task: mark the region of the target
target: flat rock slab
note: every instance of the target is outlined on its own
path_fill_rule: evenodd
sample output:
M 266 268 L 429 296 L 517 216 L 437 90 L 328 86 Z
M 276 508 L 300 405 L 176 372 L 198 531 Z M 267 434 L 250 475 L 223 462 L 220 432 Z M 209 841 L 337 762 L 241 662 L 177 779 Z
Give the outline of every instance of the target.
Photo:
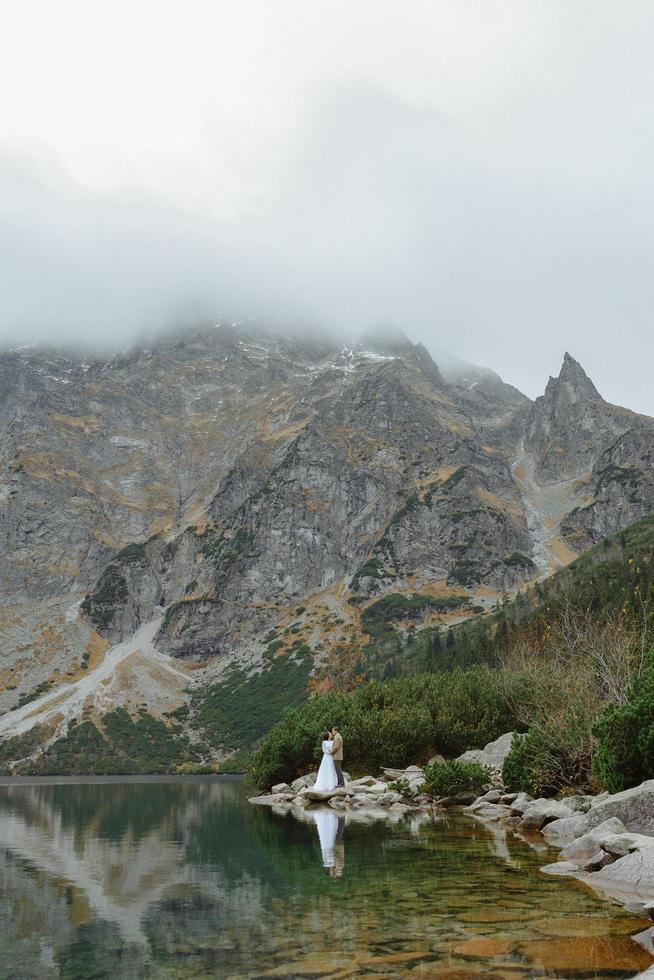
M 610 896 L 623 900 L 631 900 L 636 899 L 645 903 L 654 900 L 654 848 L 649 847 L 642 850 L 635 851 L 617 860 L 589 877 L 589 883 L 595 888 Z
M 289 796 L 286 794 L 265 794 L 258 796 L 248 798 L 249 803 L 257 805 L 272 805 L 285 803 L 289 803 Z

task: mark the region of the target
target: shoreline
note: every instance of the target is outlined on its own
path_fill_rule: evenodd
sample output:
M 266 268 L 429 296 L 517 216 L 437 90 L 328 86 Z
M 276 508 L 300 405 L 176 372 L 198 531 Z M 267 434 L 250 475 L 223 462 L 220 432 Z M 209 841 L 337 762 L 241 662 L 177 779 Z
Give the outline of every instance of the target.
M 186 784 L 232 782 L 243 782 L 246 777 L 245 773 L 227 773 L 223 774 L 138 774 L 120 775 L 116 774 L 106 775 L 62 775 L 32 776 L 28 775 L 14 776 L 0 776 L 0 787 L 8 787 L 22 785 L 92 785 L 115 784 L 158 784 L 171 783 Z

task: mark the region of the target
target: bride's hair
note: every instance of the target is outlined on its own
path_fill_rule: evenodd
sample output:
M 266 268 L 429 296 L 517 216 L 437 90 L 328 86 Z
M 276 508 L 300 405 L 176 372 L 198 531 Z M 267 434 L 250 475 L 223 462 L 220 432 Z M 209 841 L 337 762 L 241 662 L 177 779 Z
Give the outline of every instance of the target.
M 331 734 L 328 730 L 324 733 L 323 740 L 328 741 L 331 739 Z

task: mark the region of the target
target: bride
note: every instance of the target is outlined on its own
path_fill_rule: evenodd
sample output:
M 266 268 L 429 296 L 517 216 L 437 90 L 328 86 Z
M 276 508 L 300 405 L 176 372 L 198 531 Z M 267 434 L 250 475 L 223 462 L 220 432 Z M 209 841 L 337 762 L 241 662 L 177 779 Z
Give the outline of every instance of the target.
M 320 792 L 328 792 L 336 788 L 338 781 L 335 764 L 331 752 L 333 745 L 332 737 L 330 732 L 325 732 L 322 744 L 323 757 L 313 789 Z

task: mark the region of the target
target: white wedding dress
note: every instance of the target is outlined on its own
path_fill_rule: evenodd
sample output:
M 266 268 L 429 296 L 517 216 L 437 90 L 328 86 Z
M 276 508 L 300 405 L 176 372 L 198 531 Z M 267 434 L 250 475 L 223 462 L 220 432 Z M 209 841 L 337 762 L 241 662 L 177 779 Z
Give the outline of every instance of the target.
M 317 776 L 316 781 L 312 789 L 321 792 L 328 792 L 336 788 L 338 784 L 338 780 L 335 766 L 331 751 L 333 744 L 333 740 L 324 740 L 322 743 L 323 757 Z

